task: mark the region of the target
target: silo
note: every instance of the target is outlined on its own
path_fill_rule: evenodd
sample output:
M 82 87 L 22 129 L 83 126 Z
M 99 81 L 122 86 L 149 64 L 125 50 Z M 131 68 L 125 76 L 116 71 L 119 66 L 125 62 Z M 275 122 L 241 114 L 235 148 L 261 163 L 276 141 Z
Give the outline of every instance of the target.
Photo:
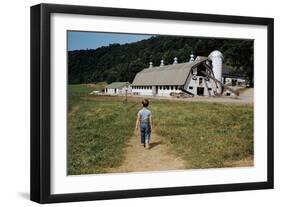
M 217 50 L 216 50 L 212 52 L 211 52 L 209 56 L 208 57 L 212 62 L 213 69 L 214 75 L 217 80 L 222 81 L 222 68 L 223 56 L 221 52 Z

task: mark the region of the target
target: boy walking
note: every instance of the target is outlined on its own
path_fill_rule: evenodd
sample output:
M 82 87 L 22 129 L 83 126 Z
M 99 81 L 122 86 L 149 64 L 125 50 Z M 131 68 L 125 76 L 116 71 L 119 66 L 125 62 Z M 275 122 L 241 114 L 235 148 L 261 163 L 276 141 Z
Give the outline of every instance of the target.
M 140 129 L 140 133 L 141 143 L 147 149 L 149 149 L 150 138 L 151 134 L 152 126 L 152 117 L 151 112 L 148 108 L 149 104 L 149 101 L 146 99 L 145 98 L 142 102 L 143 108 L 140 110 L 139 111 L 137 115 L 136 126 L 136 130 Z

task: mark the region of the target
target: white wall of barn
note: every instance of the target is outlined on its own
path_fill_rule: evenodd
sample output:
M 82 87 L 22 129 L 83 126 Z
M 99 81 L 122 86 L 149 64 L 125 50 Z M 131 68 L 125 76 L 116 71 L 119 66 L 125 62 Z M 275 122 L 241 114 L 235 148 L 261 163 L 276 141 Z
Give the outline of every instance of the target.
M 158 96 L 170 96 L 171 91 L 172 92 L 174 92 L 178 91 L 174 86 L 170 87 L 172 86 L 163 86 L 159 88 L 158 89 Z
M 209 90 L 212 89 L 212 85 L 210 81 L 206 81 L 204 77 L 198 76 L 197 75 L 196 79 L 191 78 L 191 75 L 187 80 L 185 85 L 184 88 L 186 90 L 194 94 L 194 95 L 198 95 L 197 92 L 197 87 L 203 87 L 204 89 L 203 95 L 206 96 L 213 96 L 214 94 L 213 90 Z M 200 77 L 202 82 L 200 84 Z
M 153 93 L 152 86 L 148 86 L 150 87 L 146 86 L 140 87 L 141 86 L 136 87 L 138 86 L 134 86 L 132 89 L 132 93 L 135 95 L 149 96 L 153 96 Z
M 154 92 L 153 91 L 154 86 L 136 86 L 132 88 L 132 94 L 136 95 L 147 96 L 152 96 L 156 93 L 155 95 L 158 96 L 170 96 L 170 93 L 173 92 L 179 92 L 178 88 L 181 86 L 157 86 L 158 88 L 157 92 L 158 93 Z

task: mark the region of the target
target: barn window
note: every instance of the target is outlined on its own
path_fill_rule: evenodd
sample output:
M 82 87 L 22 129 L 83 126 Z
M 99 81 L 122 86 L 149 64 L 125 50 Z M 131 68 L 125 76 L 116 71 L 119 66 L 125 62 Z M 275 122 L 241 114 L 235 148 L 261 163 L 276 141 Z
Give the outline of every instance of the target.
M 202 78 L 199 78 L 199 85 L 201 85 L 203 83 Z
M 208 88 L 209 91 L 213 90 L 211 89 L 213 88 Z
M 160 90 L 162 90 L 162 86 L 160 86 Z
M 189 86 L 189 90 L 190 88 L 192 91 L 193 87 L 194 86 Z
M 175 86 L 175 90 L 178 90 L 178 86 Z

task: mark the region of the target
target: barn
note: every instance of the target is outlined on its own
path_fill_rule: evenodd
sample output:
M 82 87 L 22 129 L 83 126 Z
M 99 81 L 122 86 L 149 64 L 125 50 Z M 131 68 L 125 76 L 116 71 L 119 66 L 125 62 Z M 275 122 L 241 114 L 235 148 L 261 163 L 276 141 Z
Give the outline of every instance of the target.
M 197 96 L 209 96 L 222 95 L 227 90 L 235 94 L 235 91 L 223 83 L 222 69 L 223 67 L 223 54 L 215 49 L 208 57 L 198 56 L 194 59 L 194 55 L 191 54 L 189 62 L 178 63 L 176 56 L 172 65 L 164 65 L 164 60 L 161 60 L 161 66 L 153 67 L 151 62 L 149 67 L 136 74 L 132 84 L 132 93 L 137 95 L 150 96 L 169 96 L 173 93 L 178 93 L 184 91 L 189 94 Z
M 131 94 L 132 90 L 131 84 L 128 82 L 112 82 L 112 83 L 106 86 L 104 90 L 104 93 L 108 95 L 122 95 Z

